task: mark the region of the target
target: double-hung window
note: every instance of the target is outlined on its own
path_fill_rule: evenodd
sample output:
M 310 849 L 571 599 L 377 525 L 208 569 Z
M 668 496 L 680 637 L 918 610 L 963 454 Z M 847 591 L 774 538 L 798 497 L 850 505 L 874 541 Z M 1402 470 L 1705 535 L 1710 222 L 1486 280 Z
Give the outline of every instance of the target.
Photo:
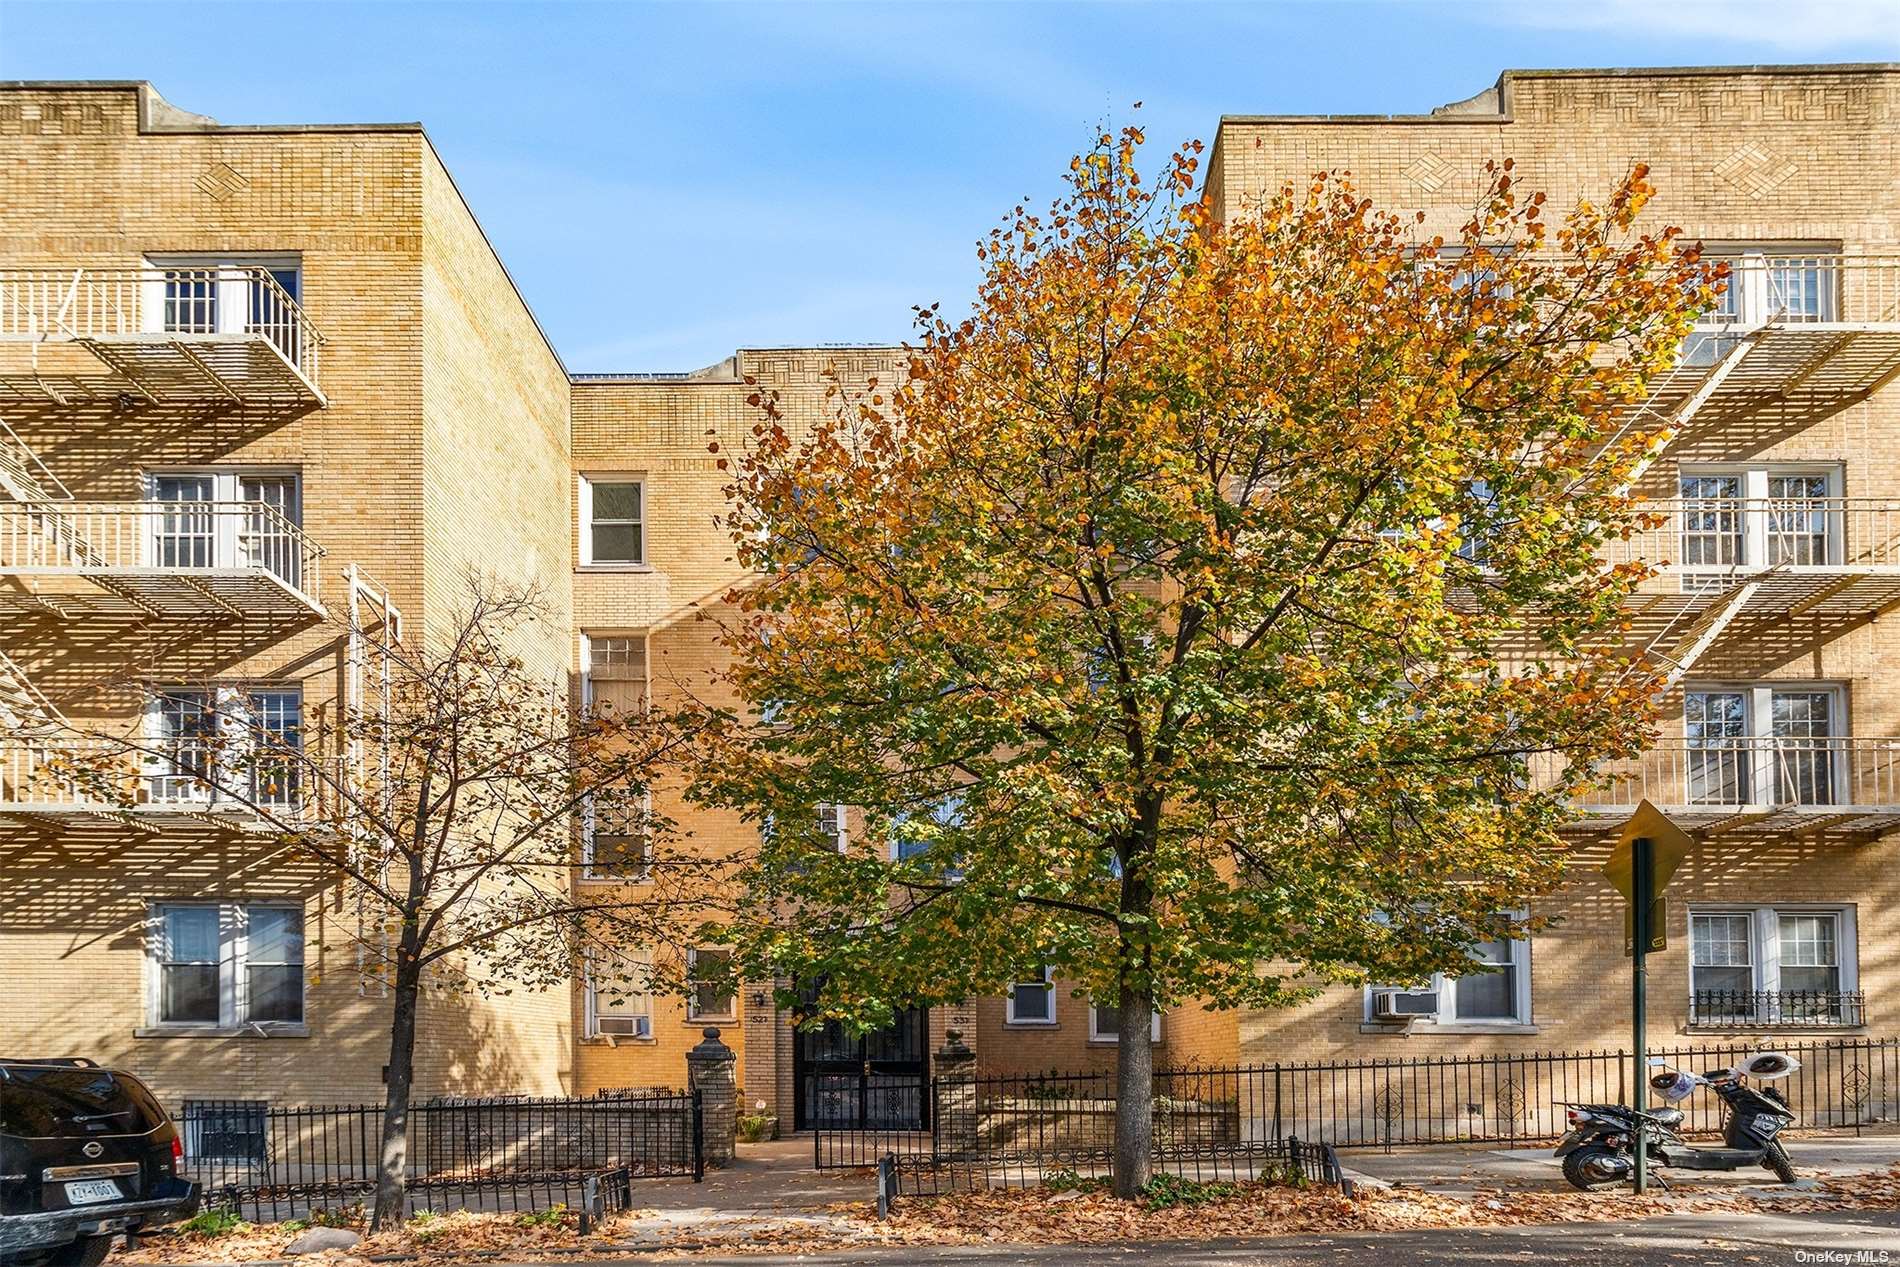
M 1849 523 L 1849 505 L 1841 496 L 1842 480 L 1839 466 L 1685 467 L 1678 479 L 1679 536 L 1675 552 L 1686 588 L 1706 586 L 1713 578 L 1698 574 L 1718 570 L 1759 570 L 1774 567 L 1823 567 L 1841 564 L 1846 557 L 1849 536 L 1859 532 L 1862 525 Z
M 590 1037 L 609 1036 L 648 1039 L 652 1038 L 652 971 L 650 954 L 643 951 L 627 951 L 597 957 L 588 964 L 584 1008 L 584 1033 Z
M 623 566 L 644 564 L 644 484 L 638 478 L 615 476 L 588 476 L 580 481 L 581 561 L 582 566 Z
M 1091 1042 L 1114 1043 L 1119 1039 L 1119 1009 L 1113 1006 L 1090 1004 L 1090 1030 L 1089 1037 Z M 1162 1036 L 1162 1019 L 1160 1011 L 1156 1009 L 1151 1018 L 1151 1040 L 1158 1042 Z
M 302 788 L 303 742 L 300 687 L 162 688 L 157 691 L 146 718 L 146 799 L 153 804 L 235 801 L 263 810 L 291 810 L 299 806 Z
M 1684 694 L 1685 803 L 1692 805 L 1782 804 L 1810 806 L 1846 803 L 1846 739 L 1842 695 L 1836 686 L 1798 684 L 1757 686 L 1690 687 Z
M 1053 1025 L 1057 1022 L 1053 969 L 1043 965 L 1034 977 L 1013 983 L 1009 989 L 1006 1000 L 1006 1022 L 1012 1025 Z
M 304 943 L 302 906 L 294 903 L 183 901 L 153 903 L 150 925 L 150 954 L 153 975 L 150 1016 L 154 1025 L 227 1028 L 246 1025 L 301 1024 L 304 1019 Z
M 1690 959 L 1691 1023 L 1716 1026 L 1855 1025 L 1863 1022 L 1857 979 L 1854 913 L 1850 907 L 1752 905 L 1696 908 L 1690 912 Z
M 652 804 L 650 791 L 643 789 L 611 789 L 594 792 L 582 804 L 581 877 L 584 881 L 637 884 L 650 881 L 653 859 L 651 831 Z
M 736 995 L 729 977 L 732 953 L 724 948 L 689 948 L 687 966 L 688 972 L 687 1017 L 689 1021 L 722 1020 L 736 1020 Z
M 264 570 L 292 587 L 304 587 L 305 547 L 301 532 L 301 492 L 299 475 L 287 472 L 189 471 L 151 473 L 145 479 L 146 561 L 150 566 L 189 570 L 222 569 Z
M 1531 942 L 1526 938 L 1512 938 L 1500 930 L 1499 935 L 1473 943 L 1468 952 L 1478 971 L 1435 974 L 1426 982 L 1411 986 L 1374 985 L 1366 990 L 1367 1020 L 1382 1019 L 1375 1003 L 1383 993 L 1401 996 L 1400 1013 L 1442 1026 L 1528 1025 L 1533 1023 L 1531 988 Z
M 301 307 L 301 263 L 296 255 L 191 255 L 151 255 L 143 300 L 143 323 L 146 331 L 186 335 L 253 335 L 268 339 L 291 365 L 300 365 L 303 339 Z

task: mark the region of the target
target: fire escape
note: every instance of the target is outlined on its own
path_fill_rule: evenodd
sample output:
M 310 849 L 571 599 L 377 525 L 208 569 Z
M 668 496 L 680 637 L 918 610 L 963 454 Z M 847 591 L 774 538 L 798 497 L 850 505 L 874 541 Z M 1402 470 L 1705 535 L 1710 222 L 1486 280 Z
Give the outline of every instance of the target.
M 1666 687 L 1676 689 L 1709 654 L 1805 636 L 1816 645 L 1900 607 L 1900 497 L 1852 496 L 1824 475 L 1777 476 L 1778 463 L 1716 462 L 1707 476 L 1683 475 L 1678 496 L 1644 502 L 1645 526 L 1627 541 L 1612 543 L 1610 561 L 1642 560 L 1655 570 L 1627 606 L 1640 645 L 1666 668 Z M 1733 259 L 1730 292 L 1685 344 L 1683 361 L 1643 406 L 1667 427 L 1671 451 L 1752 454 L 1873 396 L 1900 375 L 1900 255 L 1782 254 L 1764 251 Z M 1830 729 L 1808 734 L 1696 734 L 1665 738 L 1638 758 L 1609 767 L 1605 783 L 1578 802 L 1583 826 L 1618 820 L 1645 798 L 1702 833 L 1825 831 L 1870 840 L 1900 827 L 1900 739 L 1842 734 Z
M 70 822 L 76 817 L 149 818 L 148 810 L 203 816 L 217 808 L 194 770 L 193 740 L 180 740 L 168 759 L 126 758 L 103 777 L 87 759 L 87 750 L 117 751 L 117 742 L 78 731 L 49 698 L 47 654 L 55 644 L 107 646 L 133 629 L 157 646 L 183 647 L 215 630 L 224 660 L 234 663 L 325 619 L 320 590 L 323 550 L 301 530 L 297 507 L 261 484 L 221 492 L 211 479 L 148 480 L 143 501 L 87 501 L 75 497 L 27 437 L 59 436 L 70 416 L 126 399 L 156 406 L 305 411 L 328 403 L 317 384 L 320 337 L 292 296 L 267 267 L 210 266 L 0 271 L 0 411 L 36 420 L 18 429 L 0 417 L 0 821 Z

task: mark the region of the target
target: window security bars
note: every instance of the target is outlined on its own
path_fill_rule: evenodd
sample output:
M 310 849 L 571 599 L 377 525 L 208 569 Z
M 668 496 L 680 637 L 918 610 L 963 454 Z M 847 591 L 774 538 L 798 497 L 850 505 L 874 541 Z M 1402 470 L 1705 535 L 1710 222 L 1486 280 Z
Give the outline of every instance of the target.
M 703 1113 L 698 1093 L 623 1093 L 586 1099 L 514 1097 L 430 1100 L 411 1105 L 408 1130 L 408 1184 L 415 1209 L 530 1210 L 562 1203 L 575 1208 L 618 1209 L 630 1204 L 630 1180 L 653 1177 L 704 1177 Z M 189 1101 L 176 1114 L 185 1142 L 184 1174 L 202 1185 L 207 1202 L 236 1210 L 252 1221 L 281 1221 L 320 1209 L 340 1209 L 372 1200 L 380 1161 L 384 1109 L 381 1105 L 333 1105 L 270 1109 L 255 1101 Z

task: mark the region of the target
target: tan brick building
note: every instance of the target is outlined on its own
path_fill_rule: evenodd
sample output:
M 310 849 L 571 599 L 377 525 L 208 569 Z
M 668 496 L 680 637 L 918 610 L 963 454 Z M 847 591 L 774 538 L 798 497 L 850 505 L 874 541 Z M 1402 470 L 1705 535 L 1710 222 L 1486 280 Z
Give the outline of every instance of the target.
M 442 621 L 471 570 L 538 584 L 560 618 L 530 656 L 596 699 L 706 688 L 722 594 L 740 575 L 716 518 L 724 502 L 707 440 L 750 425 L 744 375 L 780 389 L 793 422 L 813 416 L 826 366 L 858 379 L 895 372 L 892 348 L 752 349 L 690 375 L 570 375 L 546 341 L 419 126 L 227 127 L 169 106 L 146 84 L 0 85 L 0 641 L 0 1052 L 85 1052 L 144 1072 L 168 1099 L 241 1096 L 289 1103 L 378 1097 L 388 1001 L 358 970 L 353 914 L 332 884 L 273 857 L 271 844 L 155 777 L 139 811 L 107 814 L 46 776 L 36 718 L 113 725 L 124 702 L 99 688 L 134 671 L 150 681 L 213 681 L 268 717 L 350 706 L 348 623 Z M 1530 944 L 1479 948 L 1505 970 L 1421 989 L 1339 991 L 1286 1016 L 1176 1009 L 1158 1022 L 1164 1062 L 1572 1048 L 1621 1040 L 1621 903 L 1593 870 L 1606 827 L 1646 795 L 1698 833 L 1672 896 L 1668 948 L 1651 974 L 1657 1027 L 1669 1036 L 1893 1033 L 1897 885 L 1885 835 L 1900 825 L 1900 648 L 1882 634 L 1900 600 L 1900 387 L 1900 68 L 1507 72 L 1490 92 L 1415 118 L 1224 118 L 1205 187 L 1220 212 L 1319 168 L 1349 168 L 1368 196 L 1455 230 L 1488 157 L 1514 157 L 1521 180 L 1561 205 L 1647 162 L 1662 193 L 1653 211 L 1738 262 L 1735 298 L 1654 403 L 1683 417 L 1681 438 L 1644 478 L 1667 524 L 1640 548 L 1668 565 L 1642 598 L 1640 636 L 1683 666 L 1661 746 L 1579 813 L 1577 875 L 1541 912 L 1562 918 Z M 1113 1061 L 1088 1009 L 1063 986 L 938 1010 L 878 1039 L 796 1038 L 762 985 L 722 997 L 601 999 L 577 980 L 571 990 L 426 1002 L 418 1072 L 423 1093 L 677 1085 L 702 1027 L 717 1024 L 740 1054 L 743 1091 L 794 1124 L 812 1107 L 804 1075 L 818 1068 L 922 1068 L 948 1028 L 963 1030 L 989 1070 L 1084 1069 Z M 175 948 L 210 936 L 208 956 L 277 986 L 223 991 L 214 1016 L 167 1020 L 159 987 Z M 683 817 L 695 849 L 744 849 L 752 826 L 697 810 Z M 577 885 L 628 881 L 586 869 Z

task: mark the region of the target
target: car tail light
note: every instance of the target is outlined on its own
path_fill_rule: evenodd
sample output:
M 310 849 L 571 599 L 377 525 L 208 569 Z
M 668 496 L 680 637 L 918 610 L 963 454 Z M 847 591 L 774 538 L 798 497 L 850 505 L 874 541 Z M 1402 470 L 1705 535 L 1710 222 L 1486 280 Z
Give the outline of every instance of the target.
M 175 1133 L 171 1143 L 171 1162 L 173 1174 L 177 1175 L 181 1169 L 183 1160 L 183 1153 L 182 1138 Z

